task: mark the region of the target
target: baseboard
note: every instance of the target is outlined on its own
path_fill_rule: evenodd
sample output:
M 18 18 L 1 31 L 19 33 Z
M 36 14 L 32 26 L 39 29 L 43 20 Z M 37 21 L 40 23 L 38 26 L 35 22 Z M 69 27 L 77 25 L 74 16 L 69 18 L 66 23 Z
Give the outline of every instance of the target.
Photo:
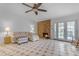
M 53 40 L 64 41 L 62 42 L 67 42 L 71 43 L 71 41 L 68 41 L 60 39 L 53 39 Z

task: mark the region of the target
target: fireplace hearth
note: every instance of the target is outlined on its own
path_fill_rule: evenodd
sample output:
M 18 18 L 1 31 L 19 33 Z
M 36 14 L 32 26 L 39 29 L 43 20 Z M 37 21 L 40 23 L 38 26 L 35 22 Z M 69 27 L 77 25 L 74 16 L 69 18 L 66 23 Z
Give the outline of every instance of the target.
M 43 33 L 43 37 L 47 39 L 49 39 L 49 37 L 48 33 Z

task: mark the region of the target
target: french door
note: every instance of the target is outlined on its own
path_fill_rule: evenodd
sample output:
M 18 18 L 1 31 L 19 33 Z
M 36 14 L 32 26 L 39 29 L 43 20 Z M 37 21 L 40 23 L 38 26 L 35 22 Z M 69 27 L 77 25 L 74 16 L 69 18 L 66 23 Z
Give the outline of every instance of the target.
M 75 22 L 73 21 L 71 22 L 67 22 L 67 40 L 74 40 L 75 38 Z
M 63 23 L 65 22 L 59 22 L 54 24 L 54 38 L 60 40 L 58 39 L 64 40 L 71 41 L 75 39 L 75 21 L 71 21 L 67 22 Z
M 58 23 L 58 38 L 60 39 L 64 39 L 64 23 Z

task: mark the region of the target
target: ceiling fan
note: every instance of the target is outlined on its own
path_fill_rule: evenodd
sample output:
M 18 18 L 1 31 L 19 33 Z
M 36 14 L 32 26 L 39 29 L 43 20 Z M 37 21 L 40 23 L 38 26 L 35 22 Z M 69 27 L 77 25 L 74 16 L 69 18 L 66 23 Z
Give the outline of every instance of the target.
M 24 5 L 31 8 L 30 10 L 24 12 L 27 13 L 31 11 L 32 11 L 37 15 L 38 15 L 38 11 L 47 12 L 47 10 L 42 9 L 38 8 L 43 4 L 41 3 L 36 3 L 38 4 L 34 3 L 33 6 L 31 6 L 25 3 L 21 3 Z

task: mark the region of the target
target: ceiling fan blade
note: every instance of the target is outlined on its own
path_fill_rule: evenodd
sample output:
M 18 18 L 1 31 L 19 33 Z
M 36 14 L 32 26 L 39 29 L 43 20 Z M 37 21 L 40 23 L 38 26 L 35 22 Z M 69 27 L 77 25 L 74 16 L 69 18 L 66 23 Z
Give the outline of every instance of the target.
M 32 11 L 32 9 L 24 12 L 27 13 L 31 11 Z
M 22 4 L 31 8 L 33 7 L 25 3 L 22 3 Z
M 47 12 L 47 10 L 42 9 L 38 9 L 38 11 Z
M 37 5 L 39 8 L 42 4 L 43 3 L 38 3 Z
M 35 11 L 35 14 L 38 15 L 38 13 L 39 12 Z

